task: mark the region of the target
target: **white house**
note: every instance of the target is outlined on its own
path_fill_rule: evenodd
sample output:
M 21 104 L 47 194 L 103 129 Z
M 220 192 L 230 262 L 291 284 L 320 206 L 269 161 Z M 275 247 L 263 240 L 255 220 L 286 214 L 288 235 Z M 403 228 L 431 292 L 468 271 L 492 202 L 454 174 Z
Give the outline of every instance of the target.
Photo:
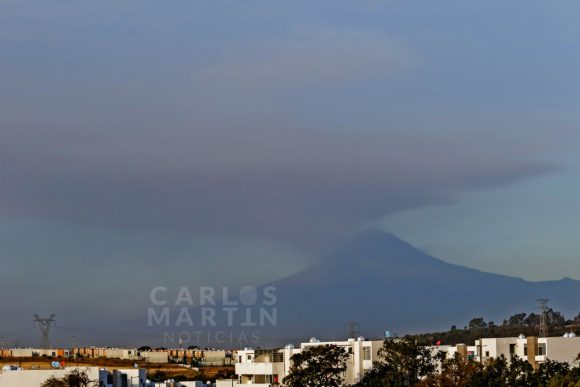
M 116 369 L 112 373 L 107 370 L 96 367 L 67 367 L 61 369 L 39 370 L 24 370 L 4 371 L 0 372 L 0 387 L 38 387 L 47 380 L 52 377 L 61 378 L 68 374 L 72 371 L 77 370 L 86 373 L 90 380 L 98 381 L 100 386 L 107 387 L 119 386 L 134 387 L 146 387 L 148 386 L 146 369 Z
M 143 351 L 139 352 L 139 354 L 142 359 L 149 363 L 154 363 L 161 364 L 168 363 L 169 361 L 169 357 L 168 352 L 164 351 Z
M 548 359 L 563 362 L 567 362 L 572 366 L 578 364 L 577 358 L 580 353 L 580 338 L 572 334 L 567 334 L 563 337 L 526 337 L 522 335 L 518 337 L 496 338 L 483 338 L 475 341 L 475 346 L 467 346 L 461 344 L 447 348 L 447 358 L 451 358 L 458 352 L 464 359 L 471 359 L 475 361 L 484 361 L 498 357 L 502 355 L 510 362 L 515 357 L 528 361 L 535 367 Z
M 112 386 L 142 387 L 146 387 L 148 383 L 147 378 L 147 370 L 138 368 L 130 368 L 126 369 L 115 369 L 112 374 L 112 378 L 113 382 Z
M 347 367 L 345 375 L 345 384 L 354 384 L 361 380 L 365 373 L 372 368 L 373 361 L 377 360 L 378 352 L 382 345 L 384 340 L 370 341 L 360 337 L 356 339 L 349 339 L 345 341 L 321 342 L 313 338 L 309 342 L 300 344 L 299 348 L 289 345 L 281 349 L 255 349 L 247 348 L 237 352 L 236 357 L 235 371 L 238 378 L 237 386 L 249 384 L 260 387 L 267 387 L 273 384 L 280 383 L 289 373 L 292 364 L 291 357 L 295 354 L 314 346 L 327 345 L 336 345 L 343 348 L 349 355 L 347 362 Z
M 16 386 L 21 387 L 37 387 L 53 376 L 60 379 L 72 371 L 77 369 L 80 371 L 86 372 L 91 380 L 98 380 L 104 386 L 112 386 L 112 384 L 107 384 L 108 378 L 107 380 L 108 373 L 106 370 L 102 370 L 97 367 L 90 367 L 86 368 L 82 367 L 69 367 L 62 369 L 38 370 L 26 370 L 4 371 L 0 373 L 0 387 L 12 387 Z
M 137 349 L 117 348 L 107 348 L 105 352 L 105 356 L 108 358 L 115 358 L 129 360 L 138 360 L 139 358 Z

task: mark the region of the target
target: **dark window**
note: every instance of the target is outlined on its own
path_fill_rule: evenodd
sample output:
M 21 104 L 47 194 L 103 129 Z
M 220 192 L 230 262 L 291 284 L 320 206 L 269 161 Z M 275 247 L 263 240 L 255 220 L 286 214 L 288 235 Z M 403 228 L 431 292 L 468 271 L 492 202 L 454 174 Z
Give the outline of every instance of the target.
M 371 360 L 371 348 L 369 347 L 363 347 L 363 360 Z
M 544 343 L 542 343 L 538 345 L 538 355 L 543 356 L 547 355 L 546 354 L 546 344 Z

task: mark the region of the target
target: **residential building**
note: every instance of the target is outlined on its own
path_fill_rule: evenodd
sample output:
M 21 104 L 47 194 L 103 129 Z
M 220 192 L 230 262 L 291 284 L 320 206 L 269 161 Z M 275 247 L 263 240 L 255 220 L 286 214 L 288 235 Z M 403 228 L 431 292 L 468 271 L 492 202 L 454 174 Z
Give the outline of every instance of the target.
M 167 351 L 141 351 L 140 353 L 139 351 L 139 356 L 144 360 L 149 363 L 153 363 L 164 364 L 169 362 L 169 355 Z
M 346 384 L 354 384 L 361 380 L 365 373 L 372 369 L 373 361 L 377 360 L 379 350 L 384 340 L 370 341 L 360 337 L 356 339 L 350 339 L 343 341 L 321 342 L 314 338 L 306 343 L 301 343 L 299 348 L 290 345 L 280 349 L 254 349 L 248 348 L 236 352 L 235 372 L 238 377 L 238 385 L 251 384 L 255 386 L 266 387 L 280 382 L 289 374 L 292 363 L 291 357 L 296 354 L 315 346 L 328 345 L 336 345 L 343 348 L 348 355 L 347 368 L 344 375 Z
M 467 346 L 461 344 L 447 348 L 447 359 L 452 357 L 458 352 L 462 358 L 477 361 L 485 361 L 496 358 L 503 355 L 509 363 L 515 357 L 528 361 L 535 367 L 548 359 L 561 362 L 568 362 L 571 366 L 579 364 L 577 360 L 580 353 L 580 337 L 577 337 L 573 334 L 567 334 L 563 337 L 525 337 L 523 334 L 518 337 L 496 338 L 483 338 L 475 341 L 475 346 Z
M 133 368 L 125 369 L 117 369 L 112 372 L 98 367 L 67 367 L 47 370 L 26 370 L 20 369 L 0 372 L 0 387 L 38 387 L 47 380 L 52 377 L 61 378 L 73 371 L 77 370 L 86 373 L 90 380 L 98 381 L 100 386 L 107 387 L 148 387 L 147 374 L 146 369 Z
M 0 373 L 0 387 L 12 387 L 16 386 L 21 387 L 37 387 L 53 376 L 58 378 L 62 378 L 67 374 L 74 370 L 85 371 L 91 380 L 98 380 L 103 386 L 112 387 L 112 383 L 108 383 L 108 372 L 97 367 L 80 368 L 70 367 L 62 369 L 40 370 L 24 370 L 4 371 Z
M 138 360 L 140 359 L 137 349 L 113 348 L 106 348 L 104 352 L 104 357 L 128 360 Z

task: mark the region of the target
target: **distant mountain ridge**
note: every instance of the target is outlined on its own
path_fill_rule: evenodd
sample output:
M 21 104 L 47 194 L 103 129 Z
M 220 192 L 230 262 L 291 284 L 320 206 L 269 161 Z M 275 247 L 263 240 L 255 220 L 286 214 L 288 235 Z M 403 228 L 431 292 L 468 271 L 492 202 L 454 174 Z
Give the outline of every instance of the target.
M 444 330 L 455 324 L 465 324 L 473 317 L 483 316 L 488 320 L 500 321 L 504 318 L 518 312 L 531 312 L 536 305 L 534 300 L 539 297 L 551 299 L 550 305 L 556 310 L 560 306 L 575 305 L 580 295 L 580 281 L 567 278 L 556 281 L 531 282 L 518 278 L 485 272 L 449 263 L 424 253 L 394 235 L 375 229 L 363 233 L 344 245 L 334 253 L 301 272 L 270 284 L 275 287 L 278 297 L 278 330 L 298 336 L 342 337 L 346 335 L 348 321 L 357 321 L 363 334 L 370 336 L 381 336 L 385 330 L 400 333 L 410 333 L 424 331 Z
M 570 306 L 577 306 L 580 293 L 580 281 L 568 278 L 555 281 L 530 282 L 519 278 L 485 272 L 446 262 L 425 253 L 395 236 L 380 230 L 368 230 L 341 246 L 334 252 L 300 272 L 261 286 L 257 293 L 262 296 L 266 287 L 274 287 L 276 298 L 274 307 L 277 312 L 276 324 L 243 326 L 245 315 L 236 314 L 233 326 L 229 325 L 220 300 L 217 299 L 215 326 L 200 326 L 198 321 L 201 311 L 199 306 L 194 306 L 191 313 L 197 325 L 191 328 L 186 325 L 174 327 L 182 307 L 171 307 L 170 326 L 155 324 L 151 327 L 144 326 L 144 319 L 129 320 L 120 325 L 116 320 L 111 326 L 101 323 L 98 329 L 131 330 L 138 326 L 154 340 L 155 336 L 162 338 L 165 332 L 203 332 L 198 341 L 193 340 L 186 345 L 213 346 L 228 348 L 249 345 L 255 347 L 269 348 L 302 342 L 314 336 L 320 339 L 345 339 L 348 335 L 348 322 L 358 321 L 361 335 L 370 338 L 382 338 L 386 329 L 397 335 L 446 331 L 453 325 L 463 327 L 475 316 L 499 323 L 512 314 L 537 312 L 535 298 L 550 298 L 549 307 L 568 314 Z M 257 319 L 258 309 L 264 297 L 257 299 L 255 304 L 251 302 L 253 321 Z M 217 343 L 213 336 L 218 332 L 225 337 L 226 343 Z M 243 331 L 249 342 L 238 343 L 237 339 Z M 252 334 L 257 332 L 259 339 L 253 342 Z M 177 344 L 164 342 L 164 347 Z M 243 305 L 238 306 L 243 313 Z

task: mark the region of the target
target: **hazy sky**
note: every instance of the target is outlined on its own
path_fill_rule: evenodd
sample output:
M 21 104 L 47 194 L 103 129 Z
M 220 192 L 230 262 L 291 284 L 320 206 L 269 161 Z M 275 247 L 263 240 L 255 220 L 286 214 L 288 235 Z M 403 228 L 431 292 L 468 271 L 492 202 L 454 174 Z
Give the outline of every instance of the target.
M 578 224 L 580 216 L 580 113 L 580 44 L 579 3 L 574 1 L 250 1 L 124 1 L 0 0 L 0 295 L 18 287 L 18 298 L 2 298 L 0 306 L 14 311 L 13 323 L 26 319 L 34 311 L 67 313 L 64 302 L 97 315 L 99 308 L 124 309 L 129 299 L 146 303 L 151 286 L 172 282 L 227 284 L 262 283 L 298 270 L 355 232 L 377 224 L 443 259 L 477 268 L 531 279 L 580 278 Z M 120 295 L 118 291 L 137 279 L 140 283 Z M 86 305 L 97 293 L 102 300 Z

